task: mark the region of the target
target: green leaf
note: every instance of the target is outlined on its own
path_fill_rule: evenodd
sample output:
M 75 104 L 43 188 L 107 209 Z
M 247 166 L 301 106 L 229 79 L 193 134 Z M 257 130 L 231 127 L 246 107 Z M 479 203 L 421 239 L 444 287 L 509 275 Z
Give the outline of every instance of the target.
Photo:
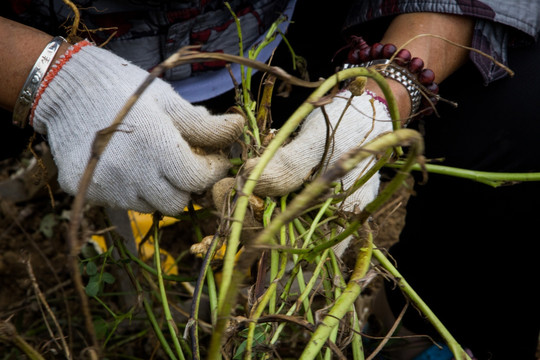
M 93 321 L 95 329 L 96 335 L 99 339 L 104 339 L 107 333 L 108 328 L 108 324 L 107 323 L 103 318 L 99 317 L 98 317 L 93 320 Z
M 100 285 L 99 281 L 90 281 L 85 288 L 85 291 L 88 296 L 93 297 L 98 295 L 100 289 Z
M 243 358 L 243 354 L 245 351 L 247 344 L 247 340 L 244 340 L 238 347 L 236 352 L 233 358 L 235 360 L 240 360 Z
M 102 275 L 102 281 L 108 284 L 113 284 L 115 282 L 115 278 L 111 273 L 105 272 Z
M 98 271 L 96 264 L 93 262 L 91 261 L 87 263 L 86 268 L 86 273 L 90 276 L 96 275 Z
M 265 339 L 266 339 L 266 335 L 265 331 L 270 330 L 260 325 L 256 325 L 255 332 L 253 338 L 253 346 L 257 346 L 264 343 Z M 240 360 L 244 357 L 244 353 L 247 345 L 247 340 L 244 340 L 238 347 L 236 352 L 232 360 Z M 242 332 L 238 334 L 243 337 L 247 337 L 247 328 Z

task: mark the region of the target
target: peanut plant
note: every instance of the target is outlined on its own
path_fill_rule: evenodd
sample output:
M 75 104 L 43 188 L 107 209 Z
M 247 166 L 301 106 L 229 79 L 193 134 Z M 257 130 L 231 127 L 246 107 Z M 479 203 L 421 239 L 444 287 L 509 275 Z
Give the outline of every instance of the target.
M 468 178 L 495 186 L 511 181 L 539 181 L 540 174 L 492 174 L 424 164 L 422 136 L 414 130 L 401 128 L 396 102 L 384 77 L 373 68 L 350 68 L 336 73 L 322 81 L 310 82 L 298 79 L 280 69 L 255 60 L 260 50 L 281 35 L 278 25 L 287 19 L 279 19 L 270 29 L 261 43 L 245 53 L 240 45 L 240 56 L 200 52 L 194 47 L 183 48 L 154 69 L 116 116 L 110 127 L 96 134 L 91 157 L 72 208 L 68 235 L 71 276 L 80 302 L 89 344 L 87 352 L 91 358 L 98 358 L 115 348 L 114 339 L 118 327 L 134 318 L 140 306 L 144 311 L 145 319 L 152 329 L 144 328 L 132 337 L 139 340 L 152 332 L 161 352 L 169 359 L 262 359 L 281 358 L 280 350 L 289 343 L 296 347 L 286 356 L 303 359 L 372 359 L 380 349 L 367 353 L 364 348 L 361 334 L 365 324 L 355 305 L 363 290 L 376 276 L 391 278 L 415 306 L 436 328 L 457 359 L 471 359 L 386 256 L 374 243 L 374 234 L 367 220 L 374 214 L 402 187 L 412 171 L 430 171 Z M 248 119 L 242 139 L 241 155 L 231 160 L 234 166 L 226 193 L 226 202 L 215 209 L 194 210 L 193 203 L 179 219 L 193 222 L 202 258 L 196 280 L 168 274 L 161 264 L 159 214 L 154 214 L 154 224 L 145 238 L 152 237 L 154 252 L 153 262 L 149 264 L 133 253 L 115 235 L 113 247 L 100 256 L 78 260 L 86 239 L 79 234 L 85 202 L 85 193 L 101 153 L 129 110 L 152 81 L 168 69 L 182 64 L 216 59 L 239 63 L 242 67 L 235 108 Z M 315 108 L 331 100 L 335 90 L 345 81 L 362 85 L 367 77 L 375 81 L 384 93 L 393 123 L 393 131 L 352 150 L 298 191 L 279 198 L 258 198 L 253 191 L 263 171 L 278 149 L 290 138 L 301 123 Z M 347 194 L 342 188 L 339 180 L 360 162 L 375 153 L 378 157 L 372 169 L 356 181 L 354 188 L 358 188 L 383 167 L 397 168 L 395 175 L 377 197 L 358 214 L 344 214 L 338 206 Z M 276 80 L 291 86 L 312 87 L 312 93 L 292 114 L 278 131 L 269 128 L 268 121 Z M 115 281 L 108 269 L 118 266 L 133 285 L 136 303 L 124 313 L 118 313 L 106 301 L 103 290 Z M 191 290 L 191 305 L 185 324 L 176 320 L 177 298 L 170 290 L 179 283 Z M 332 247 L 350 236 L 355 238 L 355 260 L 350 269 L 335 257 Z M 114 320 L 102 331 L 106 336 L 98 336 L 91 304 L 97 304 Z M 219 223 L 213 233 L 205 234 L 197 224 L 210 213 L 219 214 Z M 18 336 L 16 344 L 30 359 L 42 359 L 41 355 Z M 252 69 L 262 72 L 266 78 L 262 89 L 252 89 Z M 260 158 L 249 174 L 242 171 L 243 162 L 254 157 Z M 200 318 L 203 306 L 210 312 L 209 323 Z M 233 14 L 238 26 L 239 44 L 243 44 L 240 23 Z M 91 280 L 84 286 L 83 267 Z M 0 335 L 13 330 L 5 323 Z M 118 252 L 118 259 L 112 259 L 112 248 Z M 66 345 L 65 358 L 73 358 Z M 381 348 L 395 329 L 391 329 L 387 338 L 380 343 Z M 259 90 L 262 95 L 255 100 L 254 93 Z M 353 92 L 357 96 L 363 91 L 361 87 Z

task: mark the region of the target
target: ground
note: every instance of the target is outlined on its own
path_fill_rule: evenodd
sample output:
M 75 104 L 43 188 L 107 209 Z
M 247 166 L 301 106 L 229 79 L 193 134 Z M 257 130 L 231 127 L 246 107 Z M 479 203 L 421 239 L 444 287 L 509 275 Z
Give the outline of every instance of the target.
M 61 353 L 62 347 L 54 321 L 58 321 L 60 328 L 71 333 L 67 337 L 72 343 L 74 351 L 81 351 L 87 344 L 80 306 L 67 265 L 67 254 L 66 235 L 73 198 L 62 191 L 54 181 L 56 171 L 45 144 L 41 143 L 33 147 L 36 154 L 26 151 L 17 158 L 5 160 L 0 164 L 0 268 L 0 323 L 0 354 L 4 354 L 3 359 L 18 359 L 21 352 L 13 345 L 14 331 L 46 358 L 54 358 Z M 201 260 L 190 255 L 187 251 L 194 240 L 189 223 L 185 221 L 165 229 L 161 245 L 174 255 L 185 254 L 180 270 L 181 275 L 196 277 Z M 151 354 L 156 341 L 151 334 L 126 343 L 122 348 L 123 355 Z M 87 208 L 83 228 L 88 234 L 107 228 L 101 208 Z M 189 295 L 185 288 L 178 287 L 179 298 L 185 300 L 177 305 L 176 314 L 181 322 L 189 308 Z M 388 224 L 403 216 L 393 216 L 404 210 L 397 200 L 385 207 L 384 223 Z M 387 243 L 398 237 L 400 224 L 382 227 L 378 238 Z M 108 306 L 119 306 L 123 299 L 120 295 L 111 302 L 107 299 Z M 101 306 L 94 304 L 96 313 L 105 319 L 107 314 Z M 107 287 L 109 292 L 119 291 L 120 284 L 116 283 Z M 211 221 L 205 226 L 216 226 Z M 50 187 L 44 186 L 48 180 Z M 38 301 L 38 296 L 42 297 L 43 301 Z M 117 307 L 111 311 L 120 311 Z
M 33 163 L 34 155 L 26 152 L 16 159 L 3 160 L 0 167 L 0 359 L 16 359 L 25 358 L 16 344 L 22 338 L 46 359 L 61 358 L 63 345 L 57 328 L 65 332 L 68 346 L 73 350 L 75 359 L 86 358 L 84 349 L 88 345 L 80 306 L 67 266 L 66 232 L 73 198 L 60 190 L 54 183 L 54 168 L 47 160 L 47 150 L 44 144 L 35 147 L 36 154 L 45 160 L 42 165 Z M 140 313 L 135 313 L 131 321 L 122 321 L 109 346 L 109 358 L 163 358 L 163 353 L 157 350 L 157 341 L 145 322 L 141 320 Z M 397 241 L 405 219 L 405 205 L 411 193 L 411 181 L 408 187 L 403 188 L 376 216 L 373 222 L 379 246 L 387 247 Z M 162 246 L 175 256 L 184 255 L 179 271 L 182 276 L 196 278 L 201 261 L 188 252 L 189 246 L 195 239 L 188 221 L 182 221 L 163 231 Z M 111 313 L 121 316 L 122 302 L 134 300 L 119 294 L 120 282 L 106 285 L 110 297 L 104 300 L 111 308 L 109 313 L 95 301 L 91 304 L 96 328 L 101 339 L 114 324 Z M 172 289 L 178 301 L 174 306 L 173 313 L 178 323 L 185 323 L 189 309 L 190 297 L 189 286 L 179 286 Z M 89 207 L 86 212 L 86 220 L 82 227 L 87 234 L 105 229 L 107 225 L 99 207 Z M 368 308 L 376 290 L 376 286 L 359 300 L 359 305 Z M 27 169 L 23 178 L 29 179 L 21 184 L 14 182 L 13 178 L 20 178 L 22 169 Z M 301 339 L 292 335 L 288 349 Z M 51 188 L 43 187 L 46 177 L 50 180 Z M 201 326 L 202 332 L 211 331 L 209 327 Z M 210 315 L 202 312 L 201 316 L 204 320 Z M 209 220 L 206 226 L 216 226 Z M 291 351 L 290 356 L 294 358 L 295 354 Z

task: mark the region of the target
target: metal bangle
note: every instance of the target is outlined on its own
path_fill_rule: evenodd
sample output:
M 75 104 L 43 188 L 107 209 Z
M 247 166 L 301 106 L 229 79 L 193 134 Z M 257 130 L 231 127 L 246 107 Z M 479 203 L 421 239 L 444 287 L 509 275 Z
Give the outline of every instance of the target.
M 380 69 L 380 73 L 385 77 L 393 79 L 403 85 L 406 89 L 410 97 L 411 103 L 411 115 L 415 115 L 420 106 L 421 100 L 421 94 L 415 82 L 415 77 L 411 72 L 404 68 L 391 63 L 389 59 L 380 59 L 376 60 L 373 60 L 356 65 L 350 64 L 344 64 L 343 68 L 360 67 L 368 67 L 376 65 L 386 65 Z
M 49 42 L 38 58 L 30 72 L 19 94 L 14 107 L 12 120 L 13 124 L 22 128 L 26 126 L 31 108 L 38 89 L 43 79 L 51 65 L 54 58 L 61 44 L 66 41 L 63 37 L 57 36 L 50 42 Z

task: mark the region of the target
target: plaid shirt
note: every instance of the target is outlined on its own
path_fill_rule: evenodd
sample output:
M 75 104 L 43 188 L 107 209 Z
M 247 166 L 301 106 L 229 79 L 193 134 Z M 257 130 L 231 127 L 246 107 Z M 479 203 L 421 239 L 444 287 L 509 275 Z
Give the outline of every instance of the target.
M 418 12 L 435 12 L 470 16 L 476 19 L 472 43 L 473 47 L 492 56 L 503 64 L 507 65 L 507 56 L 508 48 L 528 44 L 537 40 L 540 26 L 540 0 L 432 0 L 426 1 L 416 0 L 357 0 L 352 7 L 345 25 L 346 29 L 358 25 L 367 23 L 371 20 L 405 13 Z M 482 74 L 486 84 L 506 76 L 506 72 L 484 56 L 471 52 L 471 59 Z
M 223 5 L 223 1 L 199 0 L 74 0 L 82 11 L 84 27 L 91 30 L 86 35 L 98 43 L 108 41 L 106 47 L 119 55 L 148 70 L 158 64 L 182 46 L 196 44 L 202 46 L 201 50 L 238 54 L 238 36 L 235 24 L 228 9 Z M 540 25 L 540 0 L 355 0 L 352 4 L 344 29 L 368 23 L 373 20 L 413 12 L 435 12 L 470 16 L 476 19 L 472 46 L 492 56 L 507 66 L 507 52 L 510 47 L 531 43 L 537 39 Z M 230 0 L 231 5 L 240 20 L 246 49 L 252 46 L 286 8 L 293 9 L 295 0 Z M 70 24 L 72 13 L 62 0 L 10 0 L 13 8 L 26 23 L 54 33 L 64 24 Z M 215 61 L 182 65 L 169 71 L 165 77 L 168 81 L 176 82 L 223 68 L 223 62 Z M 472 51 L 470 57 L 481 73 L 486 84 L 506 76 L 506 72 L 488 59 Z M 96 32 L 91 29 L 103 29 Z M 218 94 L 210 92 L 208 96 Z
M 180 48 L 187 45 L 201 45 L 201 51 L 220 52 L 237 55 L 239 51 L 239 38 L 235 22 L 228 8 L 224 6 L 224 1 L 198 0 L 154 0 L 150 1 L 136 0 L 73 0 L 81 12 L 83 26 L 88 30 L 84 35 L 98 44 L 106 42 L 105 47 L 142 68 L 149 70 L 171 55 Z M 228 0 L 241 23 L 244 48 L 248 50 L 279 16 L 290 0 Z M 66 24 L 72 24 L 73 11 L 61 0 L 10 0 L 13 8 L 23 22 L 55 34 Z M 211 62 L 188 64 L 176 67 L 166 74 L 166 79 L 171 81 L 184 79 L 202 72 L 223 68 L 224 62 L 215 61 Z

